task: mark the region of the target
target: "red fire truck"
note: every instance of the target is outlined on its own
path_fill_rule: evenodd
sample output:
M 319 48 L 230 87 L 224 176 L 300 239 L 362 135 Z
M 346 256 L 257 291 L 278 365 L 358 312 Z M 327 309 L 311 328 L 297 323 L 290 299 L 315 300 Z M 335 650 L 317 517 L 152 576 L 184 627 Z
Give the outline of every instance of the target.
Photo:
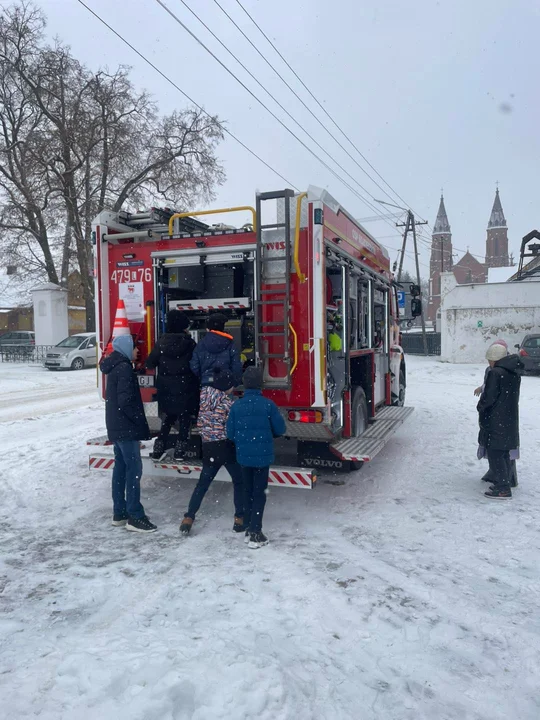
M 118 299 L 125 301 L 130 330 L 139 349 L 142 400 L 154 407 L 154 371 L 144 371 L 144 361 L 156 340 L 164 331 L 166 312 L 173 307 L 184 310 L 191 319 L 190 331 L 196 341 L 204 333 L 208 314 L 216 310 L 228 316 L 227 330 L 234 338 L 245 365 L 256 364 L 264 370 L 264 393 L 277 403 L 287 422 L 287 436 L 282 449 L 290 465 L 273 467 L 271 483 L 311 489 L 318 469 L 351 470 L 372 459 L 413 409 L 404 407 L 406 380 L 405 358 L 399 340 L 397 293 L 387 251 L 326 191 L 312 186 L 298 195 L 291 190 L 258 193 L 255 208 L 247 206 L 183 214 L 157 208 L 144 213 L 102 212 L 95 221 L 94 233 L 98 339 L 102 352 L 110 341 Z M 146 474 L 174 473 L 197 474 L 200 454 L 198 439 L 195 431 L 184 463 L 154 462 L 143 452 Z M 243 227 L 209 225 L 196 218 L 227 212 L 250 216 Z M 89 462 L 92 469 L 110 469 L 114 461 L 112 455 L 94 450 Z M 160 420 L 151 417 L 151 428 L 157 432 Z M 93 445 L 105 444 L 107 439 L 95 439 Z

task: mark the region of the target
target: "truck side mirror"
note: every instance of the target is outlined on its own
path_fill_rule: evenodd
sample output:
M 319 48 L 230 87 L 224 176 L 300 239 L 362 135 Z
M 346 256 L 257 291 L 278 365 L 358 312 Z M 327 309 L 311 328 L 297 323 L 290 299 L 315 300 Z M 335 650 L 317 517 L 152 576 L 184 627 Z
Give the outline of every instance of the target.
M 411 314 L 413 318 L 420 316 L 422 313 L 422 301 L 418 298 L 412 298 L 411 301 Z
M 421 290 L 420 286 L 415 284 L 411 284 L 410 287 L 410 293 L 413 298 L 418 298 L 421 294 Z

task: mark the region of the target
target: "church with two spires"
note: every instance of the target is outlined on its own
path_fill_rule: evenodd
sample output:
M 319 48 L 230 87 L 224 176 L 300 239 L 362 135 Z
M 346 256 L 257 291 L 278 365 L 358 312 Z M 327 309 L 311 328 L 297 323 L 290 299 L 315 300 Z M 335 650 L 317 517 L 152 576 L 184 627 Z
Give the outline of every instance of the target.
M 508 251 L 508 229 L 501 202 L 498 187 L 487 227 L 485 261 L 483 262 L 476 256 L 467 251 L 458 262 L 453 263 L 452 235 L 442 195 L 432 236 L 430 267 L 429 297 L 427 315 L 427 319 L 435 323 L 440 304 L 441 272 L 453 272 L 458 284 L 479 283 L 486 283 L 489 268 L 509 267 L 513 264 Z

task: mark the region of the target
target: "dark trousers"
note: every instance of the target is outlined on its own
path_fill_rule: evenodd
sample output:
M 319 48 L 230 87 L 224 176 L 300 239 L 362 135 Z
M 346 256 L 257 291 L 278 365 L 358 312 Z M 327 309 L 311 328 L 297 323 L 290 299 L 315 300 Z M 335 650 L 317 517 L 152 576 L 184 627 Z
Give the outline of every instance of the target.
M 244 524 L 253 534 L 262 531 L 262 522 L 264 510 L 266 502 L 266 493 L 268 485 L 269 471 L 269 467 L 251 467 L 243 466 L 242 470 L 244 486 Z
M 113 513 L 120 516 L 127 515 L 132 518 L 142 518 L 145 514 L 144 509 L 140 501 L 140 482 L 142 474 L 142 464 L 139 441 L 115 441 L 114 446 L 115 463 L 112 476 L 112 487 Z
M 185 517 L 193 519 L 198 511 L 205 495 L 222 465 L 221 463 L 207 463 L 205 462 L 198 482 L 192 494 Z M 230 475 L 232 480 L 235 511 L 235 516 L 240 518 L 244 516 L 244 506 L 243 483 L 242 469 L 238 463 L 223 463 L 226 469 Z
M 170 415 L 166 414 L 162 421 L 162 424 L 157 439 L 162 441 L 166 445 L 170 432 L 174 424 L 178 422 L 179 431 L 177 441 L 185 441 L 188 439 L 190 430 L 191 420 L 190 416 L 186 414 L 178 415 Z
M 498 490 L 510 490 L 511 464 L 509 451 L 489 449 L 488 447 L 487 452 L 487 456 L 489 465 L 490 473 L 494 487 Z

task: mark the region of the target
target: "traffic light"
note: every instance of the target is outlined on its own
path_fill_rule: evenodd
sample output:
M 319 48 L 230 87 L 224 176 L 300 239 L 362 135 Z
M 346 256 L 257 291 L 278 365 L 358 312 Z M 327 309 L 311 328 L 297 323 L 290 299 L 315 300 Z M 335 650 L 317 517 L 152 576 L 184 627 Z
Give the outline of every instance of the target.
M 411 299 L 411 313 L 412 317 L 419 317 L 422 313 L 422 300 L 416 296 Z M 417 287 L 419 286 L 414 286 Z
M 420 286 L 415 284 L 411 284 L 410 287 L 410 293 L 412 297 L 412 298 L 416 298 L 420 296 L 421 294 L 421 290 Z

